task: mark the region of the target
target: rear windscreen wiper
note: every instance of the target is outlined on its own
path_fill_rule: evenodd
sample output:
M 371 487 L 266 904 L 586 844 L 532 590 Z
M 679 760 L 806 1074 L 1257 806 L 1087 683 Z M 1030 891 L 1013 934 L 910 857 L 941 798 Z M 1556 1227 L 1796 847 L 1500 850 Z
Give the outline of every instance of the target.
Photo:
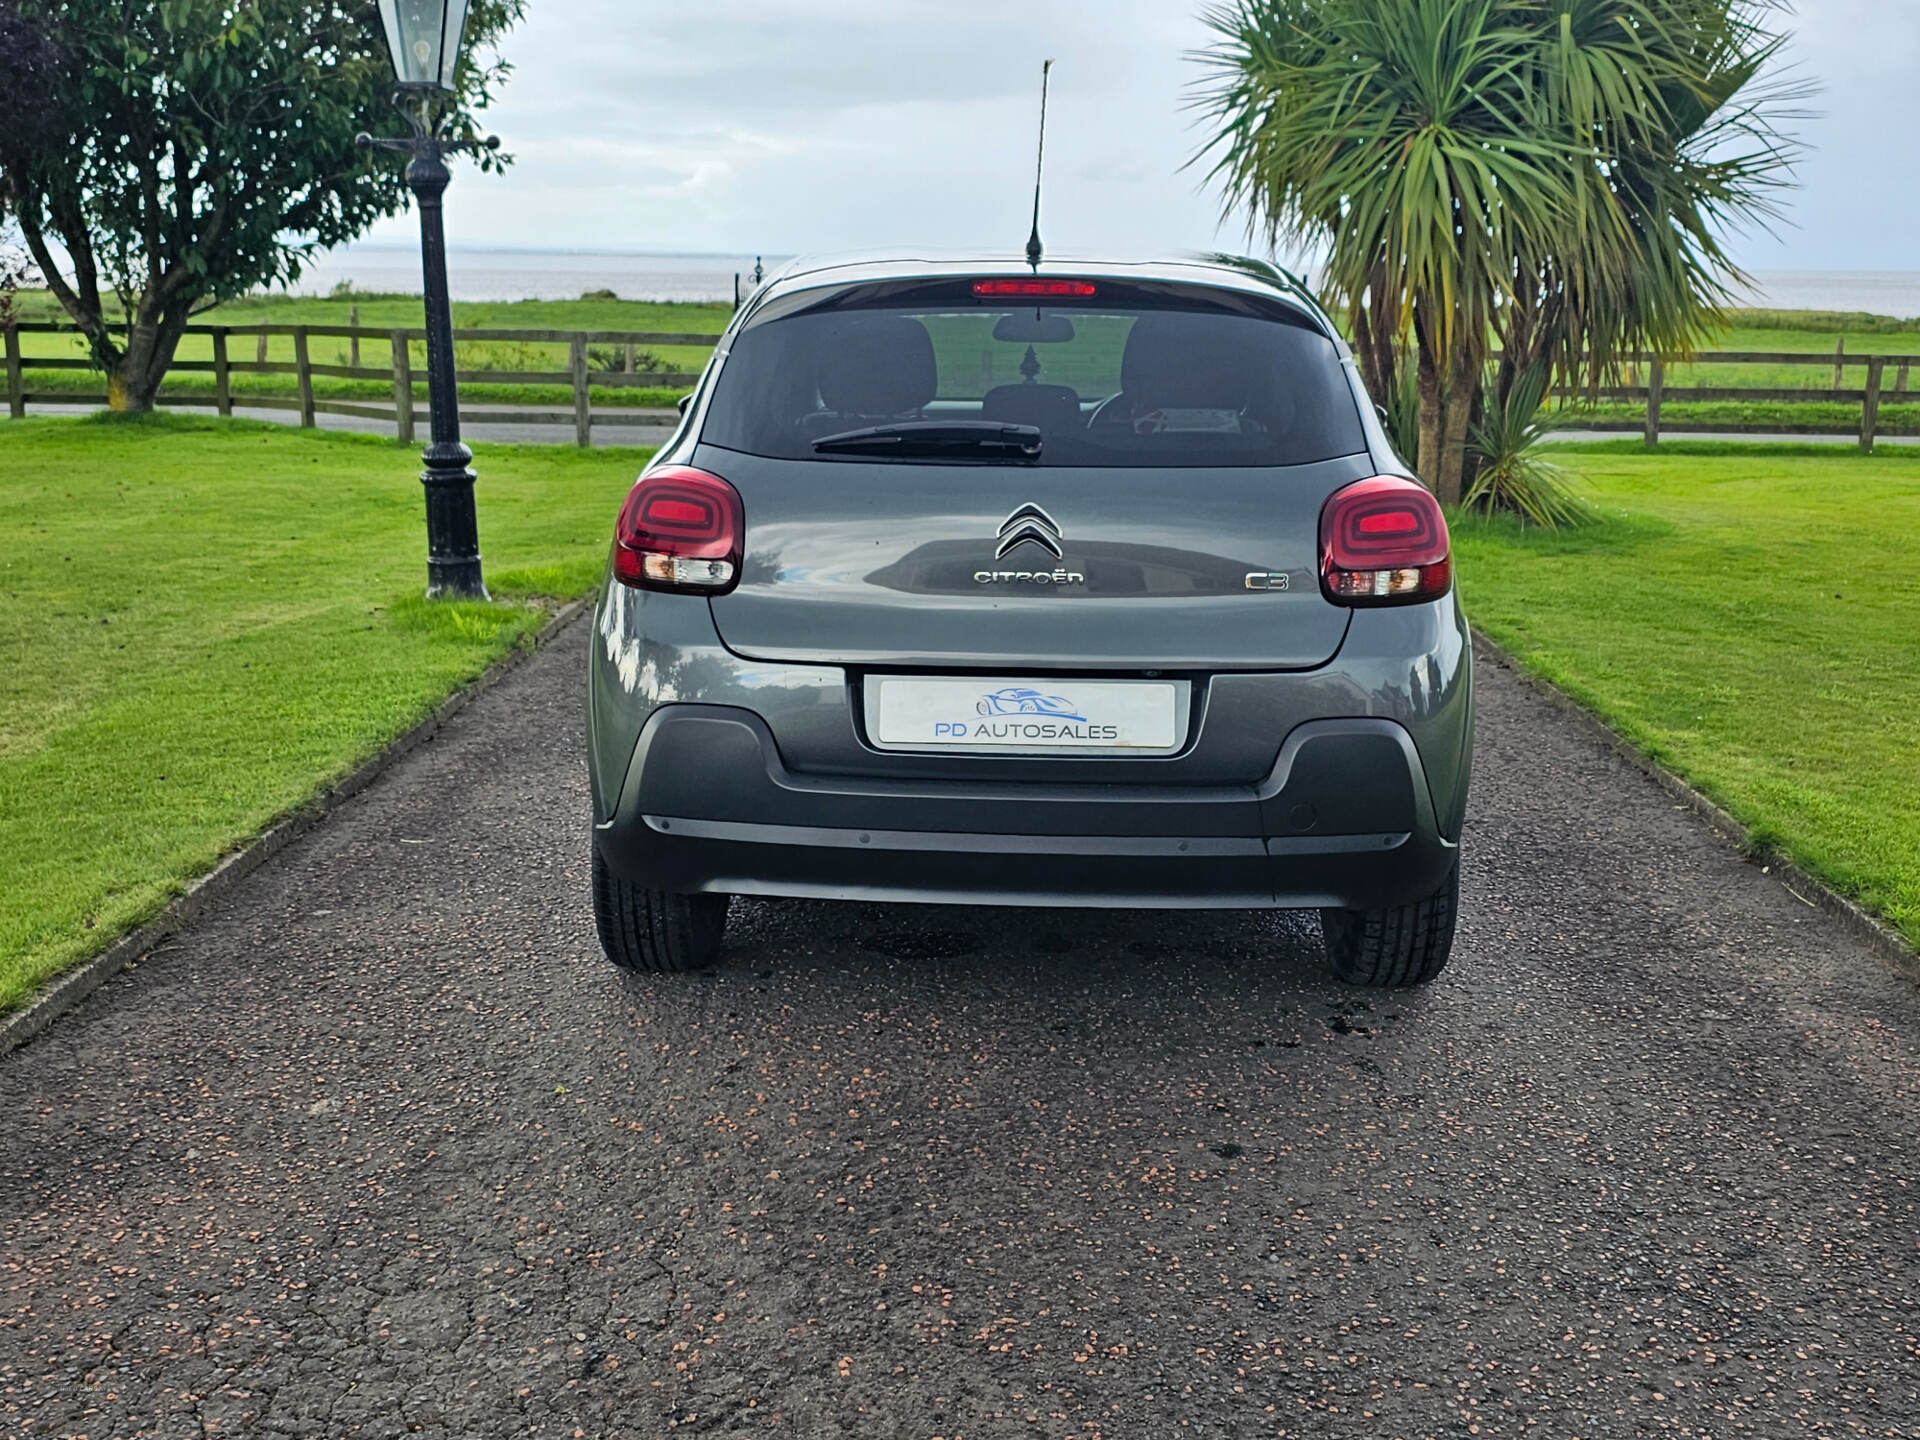
M 816 452 L 900 454 L 918 456 L 968 455 L 999 459 L 1032 460 L 1041 455 L 1042 433 L 1036 426 L 984 421 L 948 421 L 926 420 L 874 425 L 820 437 L 811 443 Z

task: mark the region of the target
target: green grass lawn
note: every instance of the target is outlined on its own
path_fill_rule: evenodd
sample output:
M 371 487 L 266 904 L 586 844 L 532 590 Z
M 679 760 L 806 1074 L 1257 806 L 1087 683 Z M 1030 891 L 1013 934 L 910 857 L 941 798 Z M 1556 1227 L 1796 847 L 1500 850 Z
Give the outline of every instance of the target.
M 0 689 L 0 1010 L 17 1007 L 37 984 L 136 926 L 227 851 L 320 792 L 537 629 L 557 598 L 581 595 L 598 581 L 614 516 L 637 467 L 636 452 L 592 453 L 565 447 L 478 447 L 480 529 L 494 605 L 424 603 L 424 519 L 417 455 L 380 439 L 236 422 L 160 420 L 31 420 L 0 425 L 0 649 L 7 681 Z
M 371 438 L 231 421 L 11 421 L 0 433 L 0 646 L 9 682 L 0 689 L 0 1010 L 17 1006 L 40 981 L 109 944 L 238 844 L 312 797 L 530 634 L 556 599 L 590 590 L 637 457 L 553 447 L 480 447 L 480 521 L 495 605 L 428 606 L 420 600 L 424 541 L 414 455 Z M 1754 833 L 1920 938 L 1919 597 L 1908 552 L 1920 526 L 1920 456 L 1678 443 L 1653 456 L 1626 442 L 1555 450 L 1589 479 L 1602 519 L 1576 532 L 1549 535 L 1473 518 L 1456 522 L 1463 594 L 1476 624 L 1736 814 Z
M 1455 528 L 1462 594 L 1474 623 L 1533 669 L 1588 705 L 1651 757 L 1688 779 L 1747 825 L 1753 836 L 1880 912 L 1920 944 L 1920 595 L 1911 550 L 1920 531 L 1920 456 L 1889 449 L 1873 457 L 1822 448 L 1671 443 L 1654 455 L 1632 441 L 1553 449 L 1554 456 L 1587 476 L 1603 519 L 1573 533 L 1524 532 L 1510 523 L 1461 518 Z

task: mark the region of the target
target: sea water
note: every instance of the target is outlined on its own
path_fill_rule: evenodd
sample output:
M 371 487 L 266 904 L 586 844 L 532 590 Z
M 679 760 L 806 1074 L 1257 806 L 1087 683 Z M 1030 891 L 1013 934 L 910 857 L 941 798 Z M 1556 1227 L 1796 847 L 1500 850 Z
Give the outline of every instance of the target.
M 736 274 L 743 294 L 750 289 L 757 257 L 769 273 L 788 257 L 738 255 L 626 254 L 517 250 L 450 249 L 447 259 L 451 298 L 461 301 L 574 300 L 594 291 L 609 290 L 624 300 L 732 301 Z M 422 289 L 419 250 L 405 246 L 359 244 L 319 256 L 290 289 L 296 294 L 323 296 L 342 284 L 360 292 L 417 293 Z
M 449 283 L 453 299 L 466 301 L 569 300 L 606 289 L 625 300 L 732 301 L 737 275 L 743 292 L 749 288 L 757 258 L 770 273 L 788 257 L 717 254 L 649 254 L 460 248 L 449 251 Z M 1861 312 L 1900 317 L 1920 317 L 1920 272 L 1769 271 L 1755 274 L 1755 294 L 1736 302 L 1760 308 Z M 318 257 L 291 289 L 298 294 L 326 294 L 342 283 L 360 291 L 418 293 L 421 287 L 418 251 L 410 246 L 361 243 Z

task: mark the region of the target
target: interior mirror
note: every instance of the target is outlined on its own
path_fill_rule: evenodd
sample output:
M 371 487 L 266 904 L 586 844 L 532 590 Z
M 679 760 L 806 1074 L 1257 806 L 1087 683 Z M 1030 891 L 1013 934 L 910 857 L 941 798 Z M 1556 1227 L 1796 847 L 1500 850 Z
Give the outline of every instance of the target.
M 1074 339 L 1075 331 L 1070 319 L 1065 315 L 1023 310 L 1004 315 L 996 324 L 992 333 L 995 340 L 1016 343 L 1063 343 Z

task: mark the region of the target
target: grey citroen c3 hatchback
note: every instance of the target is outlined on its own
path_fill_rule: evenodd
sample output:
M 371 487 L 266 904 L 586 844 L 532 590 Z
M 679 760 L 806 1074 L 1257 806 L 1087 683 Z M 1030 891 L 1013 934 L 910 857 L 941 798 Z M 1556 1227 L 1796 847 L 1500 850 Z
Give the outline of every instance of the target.
M 715 957 L 732 894 L 1024 905 L 1318 908 L 1333 972 L 1353 984 L 1419 984 L 1441 972 L 1452 946 L 1472 741 L 1471 653 L 1441 510 L 1393 452 L 1339 334 L 1301 286 L 1260 262 L 1216 259 L 1152 263 L 796 263 L 764 285 L 734 317 L 682 419 L 622 506 L 597 616 L 589 683 L 593 905 L 606 954 L 633 970 L 690 970 Z

